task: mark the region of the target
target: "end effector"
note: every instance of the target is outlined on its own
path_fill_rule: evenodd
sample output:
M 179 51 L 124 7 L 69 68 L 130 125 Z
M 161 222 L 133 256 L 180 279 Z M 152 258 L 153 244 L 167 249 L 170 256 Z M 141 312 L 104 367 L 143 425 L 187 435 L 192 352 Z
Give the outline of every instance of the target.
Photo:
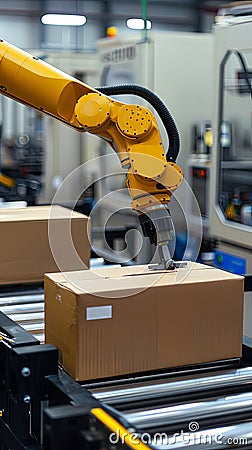
M 157 247 L 160 261 L 158 264 L 151 265 L 150 268 L 154 270 L 173 270 L 178 266 L 173 260 L 170 253 L 169 245 L 173 239 L 174 241 L 175 235 L 174 228 L 170 212 L 166 205 L 160 205 L 151 207 L 145 210 L 145 213 L 140 214 L 139 217 L 140 222 L 143 232 L 144 236 L 149 237 L 150 243 L 155 245 Z

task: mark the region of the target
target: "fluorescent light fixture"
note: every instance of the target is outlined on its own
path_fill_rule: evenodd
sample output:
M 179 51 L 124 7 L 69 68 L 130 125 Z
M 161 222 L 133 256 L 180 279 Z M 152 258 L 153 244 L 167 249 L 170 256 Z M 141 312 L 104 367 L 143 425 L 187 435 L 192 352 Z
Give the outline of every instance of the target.
M 76 26 L 80 26 L 85 24 L 86 22 L 86 17 L 82 15 L 76 15 L 56 14 L 46 14 L 41 17 L 41 21 L 43 24 L 50 25 L 59 25 Z
M 146 26 L 145 28 L 145 23 L 144 19 L 140 18 L 131 18 L 129 19 L 128 19 L 126 23 L 127 23 L 127 27 L 131 29 L 142 30 L 146 28 L 150 30 L 152 25 L 150 20 L 147 20 Z

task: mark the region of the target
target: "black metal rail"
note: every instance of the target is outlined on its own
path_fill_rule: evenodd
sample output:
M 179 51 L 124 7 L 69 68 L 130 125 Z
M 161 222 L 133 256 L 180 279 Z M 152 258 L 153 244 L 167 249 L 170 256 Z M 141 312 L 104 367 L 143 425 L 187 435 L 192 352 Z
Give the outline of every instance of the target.
M 93 411 L 100 410 L 104 416 L 116 421 L 119 427 L 129 428 L 129 424 L 118 413 L 108 406 L 104 405 L 93 397 L 91 393 L 76 382 L 58 366 L 58 349 L 49 344 L 42 344 L 33 336 L 5 315 L 0 312 L 0 370 L 0 450 L 68 450 L 72 448 L 76 450 L 90 449 L 97 450 L 104 448 L 104 443 L 108 441 L 108 428 L 104 425 L 103 420 L 97 419 Z

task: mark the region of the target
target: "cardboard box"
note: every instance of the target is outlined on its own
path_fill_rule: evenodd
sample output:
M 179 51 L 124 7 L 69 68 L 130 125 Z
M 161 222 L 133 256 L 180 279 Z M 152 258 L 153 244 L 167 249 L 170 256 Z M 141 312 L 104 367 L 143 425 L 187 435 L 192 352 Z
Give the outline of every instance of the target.
M 43 281 L 45 272 L 56 272 L 59 270 L 78 270 L 88 268 L 89 264 L 90 246 L 87 234 L 87 217 L 81 214 L 59 206 L 34 206 L 20 209 L 9 209 L 1 208 L 0 213 L 0 228 L 1 242 L 0 265 L 0 284 L 26 283 Z
M 77 380 L 87 380 L 111 377 L 188 365 L 210 362 L 232 358 L 240 358 L 242 353 L 243 303 L 243 277 L 231 274 L 208 266 L 188 263 L 188 268 L 183 271 L 155 272 L 151 271 L 145 266 L 116 268 L 53 274 L 46 274 L 45 281 L 46 341 L 59 347 L 62 365 L 68 373 Z

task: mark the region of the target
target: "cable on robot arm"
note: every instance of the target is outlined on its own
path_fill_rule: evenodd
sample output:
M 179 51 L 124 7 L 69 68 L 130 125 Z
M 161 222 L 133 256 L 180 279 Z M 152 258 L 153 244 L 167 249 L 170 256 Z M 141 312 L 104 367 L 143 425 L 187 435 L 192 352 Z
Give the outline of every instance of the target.
M 147 101 L 150 105 L 154 107 L 160 118 L 164 126 L 168 136 L 169 142 L 169 146 L 167 151 L 166 156 L 167 161 L 172 162 L 176 162 L 180 147 L 180 140 L 179 133 L 176 126 L 175 122 L 171 114 L 166 106 L 159 97 L 148 89 L 144 87 L 137 85 L 119 85 L 117 86 L 106 86 L 96 87 L 95 89 L 100 92 L 106 95 L 123 95 L 132 94 L 140 97 Z

